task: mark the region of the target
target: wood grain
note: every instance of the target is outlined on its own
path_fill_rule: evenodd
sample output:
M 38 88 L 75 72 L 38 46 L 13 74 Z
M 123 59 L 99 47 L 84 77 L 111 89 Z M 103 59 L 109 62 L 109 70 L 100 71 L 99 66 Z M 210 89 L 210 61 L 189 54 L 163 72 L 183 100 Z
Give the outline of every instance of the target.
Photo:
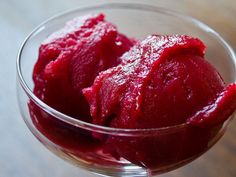
M 53 0 L 49 1 L 45 0 L 36 0 L 32 1 L 28 0 L 0 0 L 0 98 L 0 177 L 70 177 L 93 177 L 97 175 L 88 173 L 70 165 L 52 154 L 37 141 L 29 131 L 25 125 L 19 114 L 16 100 L 15 87 L 15 78 L 16 74 L 15 67 L 15 58 L 19 47 L 25 36 L 38 24 L 47 18 L 61 11 L 80 6 L 95 4 L 107 1 L 103 0 L 66 0 Z M 152 0 L 146 1 L 138 0 L 136 1 L 128 1 L 149 4 L 170 8 L 188 14 L 201 20 L 216 30 L 236 50 L 236 0 L 200 0 L 196 1 L 180 0 L 162 0 L 156 1 Z M 166 177 L 236 177 L 236 119 L 231 124 L 223 138 L 208 152 L 198 159 L 184 167 L 169 173 L 159 176 Z M 119 2 L 128 2 L 120 0 Z M 109 0 L 113 2 L 118 2 L 116 1 Z

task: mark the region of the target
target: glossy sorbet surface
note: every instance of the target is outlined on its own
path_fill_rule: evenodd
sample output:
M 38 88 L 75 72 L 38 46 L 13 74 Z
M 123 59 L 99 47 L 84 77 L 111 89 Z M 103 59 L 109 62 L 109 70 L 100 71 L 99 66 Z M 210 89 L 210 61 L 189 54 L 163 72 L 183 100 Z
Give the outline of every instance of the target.
M 100 14 L 101 15 L 90 15 L 73 19 L 74 20 L 68 22 L 64 28 L 56 32 L 50 36 L 46 40 L 40 47 L 38 60 L 34 67 L 33 78 L 35 84 L 34 93 L 43 101 L 54 108 L 64 113 L 74 117 L 78 117 L 86 121 L 90 121 L 89 106 L 81 92 L 83 88 L 90 86 L 100 71 L 104 70 L 117 65 L 120 61 L 119 57 L 125 52 L 134 44 L 134 40 L 132 40 L 119 33 L 114 25 L 104 20 L 104 15 Z
M 28 103 L 33 122 L 40 132 L 53 142 L 78 157 L 94 163 L 107 163 L 93 161 L 89 154 L 96 153 L 105 154 L 118 161 L 121 157 L 135 164 L 149 168 L 162 168 L 169 165 L 175 164 L 201 153 L 207 149 L 210 141 L 217 133 L 224 122 L 234 111 L 236 107 L 236 84 L 226 85 L 222 78 L 215 68 L 204 59 L 205 46 L 200 39 L 184 35 L 163 35 L 153 34 L 141 40 L 132 39 L 118 32 L 116 26 L 105 20 L 103 14 L 78 17 L 70 21 L 60 30 L 49 36 L 40 47 L 39 56 L 33 71 L 34 91 L 35 95 L 48 105 L 63 113 L 80 120 L 100 125 L 118 128 L 141 129 L 166 127 L 186 123 L 187 126 L 177 133 L 173 133 L 141 138 L 114 136 L 101 136 L 95 133 L 84 130 L 62 122 L 48 114 L 32 102 Z
M 181 124 L 186 122 L 198 124 L 193 118 L 189 118 L 196 115 L 205 106 L 212 104 L 216 106 L 214 112 L 229 101 L 222 97 L 222 105 L 217 105 L 215 102 L 221 92 L 225 90 L 223 81 L 218 72 L 203 58 L 205 47 L 203 43 L 198 39 L 182 35 L 162 36 L 156 35 L 152 35 L 142 41 L 137 43 L 133 48 L 121 57 L 122 63 L 117 66 L 100 73 L 91 87 L 83 90 L 83 92 L 90 104 L 90 108 L 94 123 L 104 125 L 121 128 L 157 128 Z M 219 120 L 220 112 L 214 116 L 213 123 Z M 212 110 L 206 110 L 204 114 L 208 114 Z M 227 119 L 229 115 L 226 115 L 223 120 Z M 236 86 L 230 86 L 227 90 Z

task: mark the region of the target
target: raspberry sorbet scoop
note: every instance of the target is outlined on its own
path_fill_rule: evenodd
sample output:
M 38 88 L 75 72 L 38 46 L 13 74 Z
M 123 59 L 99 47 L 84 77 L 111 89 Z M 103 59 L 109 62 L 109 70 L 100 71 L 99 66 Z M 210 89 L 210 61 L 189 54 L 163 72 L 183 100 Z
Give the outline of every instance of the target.
M 89 15 L 76 18 L 68 22 L 65 27 L 49 36 L 47 40 L 40 46 L 38 60 L 34 67 L 33 78 L 35 84 L 34 93 L 43 101 L 54 108 L 70 116 L 83 118 L 85 121 L 89 121 L 89 107 L 81 92 L 82 89 L 91 85 L 99 72 L 108 68 L 115 66 L 120 62 L 118 58 L 133 45 L 134 41 L 129 39 L 123 35 L 118 33 L 116 27 L 112 24 L 104 20 L 104 14 L 100 14 L 98 15 Z
M 82 89 L 91 85 L 100 71 L 105 70 L 111 67 L 118 65 L 120 61 L 119 57 L 133 46 L 135 40 L 128 38 L 118 32 L 116 26 L 106 21 L 102 13 L 97 15 L 88 15 L 76 18 L 70 21 L 60 30 L 50 35 L 43 43 L 40 47 L 38 59 L 34 67 L 33 74 L 33 80 L 35 85 L 34 90 L 34 94 L 45 103 L 57 110 L 63 113 L 73 117 L 87 122 L 91 122 L 91 117 L 89 111 L 89 106 L 82 93 Z M 30 101 L 29 106 L 30 113 L 33 122 L 37 129 L 49 139 L 66 150 L 81 156 L 88 157 L 84 153 L 96 150 L 103 143 L 91 137 L 89 132 L 63 122 L 52 116 L 39 107 L 34 102 Z
M 90 104 L 90 108 L 93 119 L 93 123 L 103 125 L 120 128 L 155 128 L 171 126 L 186 123 L 198 125 L 222 123 L 234 111 L 236 104 L 236 90 L 234 84 L 225 88 L 225 84 L 218 72 L 204 58 L 205 45 L 198 39 L 183 35 L 162 36 L 156 35 L 152 35 L 137 44 L 129 51 L 121 57 L 122 63 L 117 66 L 102 72 L 98 76 L 91 87 L 83 90 L 85 96 Z

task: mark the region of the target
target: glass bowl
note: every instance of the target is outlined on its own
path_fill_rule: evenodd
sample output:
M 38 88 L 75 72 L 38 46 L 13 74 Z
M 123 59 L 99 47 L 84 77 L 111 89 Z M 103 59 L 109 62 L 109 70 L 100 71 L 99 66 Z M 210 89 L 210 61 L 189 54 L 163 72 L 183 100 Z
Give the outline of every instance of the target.
M 134 38 L 141 39 L 150 34 L 185 34 L 199 38 L 207 45 L 206 56 L 207 60 L 218 69 L 226 83 L 235 82 L 236 78 L 236 71 L 235 56 L 232 50 L 226 42 L 213 30 L 201 22 L 193 18 L 165 9 L 152 6 L 136 4 L 122 4 L 107 4 L 91 7 L 75 9 L 56 16 L 51 18 L 37 27 L 26 39 L 22 45 L 17 58 L 17 69 L 18 77 L 17 92 L 19 105 L 23 119 L 35 137 L 51 151 L 62 158 L 78 166 L 94 173 L 111 176 L 149 176 L 166 172 L 177 168 L 195 159 L 205 152 L 221 138 L 232 116 L 221 125 L 208 129 L 194 127 L 184 124 L 175 126 L 152 129 L 121 129 L 105 127 L 87 123 L 66 115 L 52 108 L 44 103 L 34 95 L 33 91 L 32 70 L 38 56 L 38 50 L 40 45 L 50 34 L 64 26 L 67 21 L 81 15 L 101 12 L 105 14 L 107 20 L 117 25 L 120 32 Z

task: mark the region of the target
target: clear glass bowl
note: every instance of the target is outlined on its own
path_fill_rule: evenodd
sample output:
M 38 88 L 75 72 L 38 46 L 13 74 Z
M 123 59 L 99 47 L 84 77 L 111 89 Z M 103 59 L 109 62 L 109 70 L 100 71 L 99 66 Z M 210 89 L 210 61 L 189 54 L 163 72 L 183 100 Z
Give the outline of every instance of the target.
M 23 119 L 36 138 L 50 150 L 62 158 L 80 167 L 95 173 L 100 174 L 114 176 L 145 176 L 158 174 L 172 170 L 185 164 L 197 158 L 218 141 L 223 134 L 229 122 L 230 118 L 222 125 L 210 129 L 196 128 L 184 124 L 176 126 L 153 129 L 119 129 L 100 126 L 84 122 L 68 116 L 52 108 L 44 103 L 35 96 L 33 92 L 32 71 L 38 55 L 38 49 L 43 40 L 52 33 L 63 27 L 66 22 L 74 17 L 86 14 L 101 12 L 105 14 L 107 20 L 117 25 L 119 31 L 131 37 L 141 39 L 150 34 L 185 34 L 197 37 L 204 41 L 207 47 L 206 54 L 207 60 L 216 67 L 224 79 L 228 83 L 236 81 L 236 71 L 235 56 L 232 50 L 226 42 L 213 30 L 206 25 L 193 18 L 162 8 L 145 5 L 133 4 L 105 4 L 98 6 L 75 9 L 51 18 L 36 28 L 25 40 L 20 50 L 17 60 L 18 81 L 17 90 L 19 105 Z

